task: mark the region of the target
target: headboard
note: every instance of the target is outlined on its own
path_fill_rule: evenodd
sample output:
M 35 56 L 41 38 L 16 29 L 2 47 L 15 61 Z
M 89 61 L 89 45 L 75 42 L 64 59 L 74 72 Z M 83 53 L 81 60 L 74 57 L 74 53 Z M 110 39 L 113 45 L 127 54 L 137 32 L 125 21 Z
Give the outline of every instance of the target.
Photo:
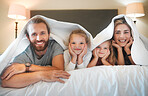
M 111 9 L 109 10 L 31 10 L 31 17 L 37 15 L 41 15 L 54 19 L 61 21 L 75 23 L 80 24 L 82 26 L 91 33 L 94 38 L 96 35 L 97 34 L 105 28 L 110 23 L 112 18 L 118 14 L 118 10 L 116 9 Z

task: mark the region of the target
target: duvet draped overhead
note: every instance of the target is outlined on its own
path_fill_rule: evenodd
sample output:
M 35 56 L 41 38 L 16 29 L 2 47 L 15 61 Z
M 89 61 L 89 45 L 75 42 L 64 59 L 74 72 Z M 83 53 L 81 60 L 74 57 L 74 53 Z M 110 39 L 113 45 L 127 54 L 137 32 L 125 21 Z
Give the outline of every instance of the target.
M 88 36 L 91 42 L 92 42 L 93 38 L 91 34 L 84 28 L 80 25 L 78 24 L 65 22 L 59 21 L 45 17 L 40 15 L 35 15 L 37 16 L 32 17 L 28 22 L 32 19 L 35 18 L 39 18 L 37 17 L 44 19 L 46 21 L 50 28 L 50 39 L 54 39 L 55 40 L 62 46 L 64 50 L 68 48 L 67 47 L 65 44 L 67 43 L 68 39 L 68 38 L 70 34 L 73 30 L 80 29 L 84 31 Z M 3 69 L 7 66 L 8 66 L 8 65 L 12 59 L 26 49 L 29 44 L 30 44 L 25 34 L 26 28 L 27 23 L 16 40 L 11 43 L 10 45 L 2 55 L 0 58 L 0 73 L 1 73 Z
M 50 33 L 51 38 L 49 39 L 54 39 L 62 46 L 64 50 L 68 48 L 67 47 L 65 44 L 68 40 L 69 35 L 72 31 L 77 29 L 81 29 L 86 32 L 89 37 L 89 38 L 91 42 L 91 50 L 92 50 L 97 46 L 103 42 L 107 40 L 112 38 L 114 30 L 114 20 L 119 18 L 124 17 L 127 22 L 130 26 L 132 30 L 132 34 L 134 41 L 132 45 L 131 51 L 131 55 L 133 59 L 133 60 L 136 64 L 143 65 L 148 65 L 148 59 L 147 61 L 148 53 L 148 39 L 144 37 L 144 36 L 139 33 L 138 32 L 136 27 L 132 20 L 128 18 L 124 15 L 119 15 L 113 18 L 110 24 L 94 38 L 94 41 L 92 35 L 84 28 L 81 25 L 73 23 L 63 22 L 55 20 L 39 15 L 32 17 L 30 20 L 33 18 L 37 18 L 38 17 L 42 18 L 46 21 L 50 28 L 51 34 Z M 8 67 L 8 65 L 12 59 L 26 49 L 29 44 L 29 42 L 25 35 L 26 27 L 27 23 L 16 40 L 14 40 L 6 50 L 0 57 L 0 74 L 7 65 Z M 95 24 L 94 26 L 96 26 Z M 99 22 L 98 23 L 99 25 Z
M 131 48 L 131 54 L 132 58 L 135 63 L 135 64 L 140 65 L 148 65 L 148 58 L 147 60 L 148 54 L 148 39 L 138 32 L 138 31 L 135 25 L 132 20 L 124 15 L 117 15 L 119 16 L 115 16 L 112 20 L 110 24 L 102 31 L 96 35 L 96 36 L 93 40 L 92 50 L 100 44 L 107 40 L 111 39 L 113 37 L 114 29 L 114 20 L 124 17 L 127 23 L 128 23 L 132 30 L 132 36 L 134 40 L 134 41 Z

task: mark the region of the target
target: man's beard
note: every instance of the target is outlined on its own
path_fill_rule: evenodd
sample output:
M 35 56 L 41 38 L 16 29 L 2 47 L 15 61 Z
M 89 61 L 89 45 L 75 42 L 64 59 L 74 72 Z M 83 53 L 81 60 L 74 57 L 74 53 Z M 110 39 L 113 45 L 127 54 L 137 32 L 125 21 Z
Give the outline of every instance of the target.
M 31 46 L 32 45 L 34 50 L 37 51 L 43 51 L 47 48 L 49 40 L 48 41 L 43 40 L 39 41 L 31 42 Z M 37 42 L 43 42 L 44 44 L 44 46 L 36 46 Z

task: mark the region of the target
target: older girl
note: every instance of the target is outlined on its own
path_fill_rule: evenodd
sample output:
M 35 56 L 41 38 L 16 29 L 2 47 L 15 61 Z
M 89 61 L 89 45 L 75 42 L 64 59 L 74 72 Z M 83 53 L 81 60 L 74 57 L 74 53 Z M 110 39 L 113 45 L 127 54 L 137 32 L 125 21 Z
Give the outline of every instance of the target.
M 76 69 L 86 68 L 90 60 L 92 55 L 91 51 L 88 50 L 88 46 L 90 41 L 89 40 L 87 34 L 82 30 L 75 30 L 70 34 L 69 39 L 69 49 L 65 51 L 64 52 L 65 69 L 67 71 L 68 71 Z

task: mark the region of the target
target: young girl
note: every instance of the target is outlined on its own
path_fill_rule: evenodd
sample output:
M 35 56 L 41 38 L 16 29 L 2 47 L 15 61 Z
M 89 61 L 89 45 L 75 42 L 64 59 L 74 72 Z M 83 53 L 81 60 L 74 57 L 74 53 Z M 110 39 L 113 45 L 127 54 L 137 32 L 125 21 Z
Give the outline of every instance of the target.
M 110 40 L 108 40 L 102 43 L 93 50 L 93 57 L 90 63 L 89 63 L 87 67 L 90 67 L 102 65 L 114 65 L 116 61 L 113 51 L 112 45 Z
M 64 56 L 65 66 L 65 70 L 68 71 L 76 69 L 85 68 L 86 68 L 90 60 L 92 55 L 91 51 L 88 50 L 88 46 L 90 41 L 89 40 L 86 34 L 83 30 L 75 30 L 70 34 L 69 39 L 69 49 L 64 51 Z

